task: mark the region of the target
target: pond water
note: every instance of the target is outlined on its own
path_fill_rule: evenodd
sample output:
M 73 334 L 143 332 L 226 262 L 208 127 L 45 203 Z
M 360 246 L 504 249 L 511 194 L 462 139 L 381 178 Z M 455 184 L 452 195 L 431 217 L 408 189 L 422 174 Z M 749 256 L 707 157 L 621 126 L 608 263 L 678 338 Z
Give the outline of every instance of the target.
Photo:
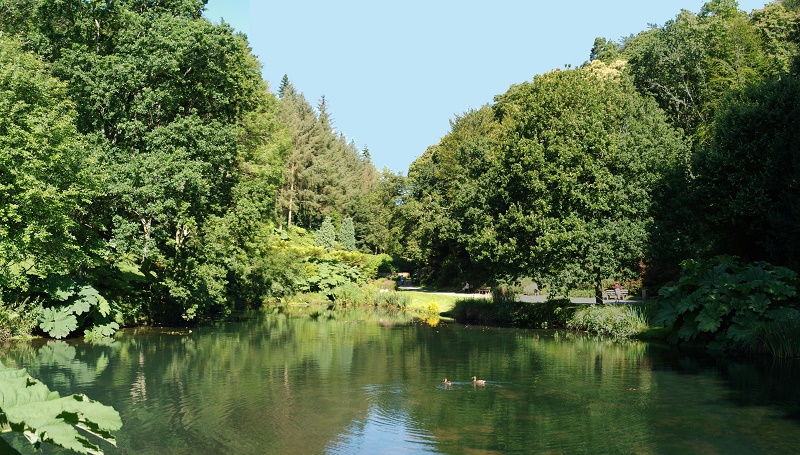
M 491 328 L 453 324 L 431 327 L 425 324 L 393 325 L 345 320 L 312 320 L 260 314 L 237 321 L 189 329 L 124 329 L 113 342 L 88 344 L 78 340 L 7 344 L 0 353 L 3 364 L 24 369 L 62 394 L 78 392 L 116 408 L 122 416 L 123 428 L 117 432 L 118 447 L 103 446 L 109 454 L 383 454 L 441 453 L 445 454 L 704 453 L 796 453 L 800 440 L 800 369 L 796 363 L 772 364 L 722 362 L 691 357 L 640 342 L 619 342 L 564 332 Z M 33 453 L 19 436 L 3 436 L 22 453 Z M 472 375 L 488 381 L 484 386 L 472 385 Z M 44 453 L 62 453 L 48 448 Z M 454 383 L 444 386 L 445 377 Z

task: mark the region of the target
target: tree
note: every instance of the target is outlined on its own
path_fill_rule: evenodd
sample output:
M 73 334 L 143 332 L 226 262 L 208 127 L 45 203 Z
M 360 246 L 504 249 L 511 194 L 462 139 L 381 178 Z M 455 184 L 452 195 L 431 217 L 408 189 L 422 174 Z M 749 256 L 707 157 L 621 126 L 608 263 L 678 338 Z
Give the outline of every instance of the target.
M 369 217 L 369 210 L 365 210 L 363 202 L 377 183 L 377 172 L 370 160 L 364 158 L 352 141 L 347 141 L 346 137 L 333 128 L 333 121 L 328 111 L 327 102 L 323 96 L 316 112 L 306 100 L 302 93 L 298 93 L 287 80 L 282 86 L 281 107 L 281 118 L 286 124 L 292 142 L 284 167 L 284 184 L 280 191 L 277 210 L 280 218 L 285 219 L 287 225 L 302 225 L 310 229 L 319 226 L 326 215 L 338 220 L 349 215 L 359 224 L 364 224 Z
M 624 52 L 630 63 L 630 72 L 638 89 L 646 94 L 652 95 L 670 117 L 674 125 L 682 129 L 698 144 L 707 144 L 715 110 L 727 90 L 742 88 L 750 82 L 760 80 L 768 70 L 768 61 L 755 25 L 749 21 L 747 14 L 738 10 L 737 2 L 729 0 L 713 0 L 705 4 L 698 15 L 684 10 L 673 20 L 669 21 L 663 26 L 649 32 L 645 32 L 627 42 Z
M 357 238 L 361 240 L 361 248 L 367 252 L 397 254 L 401 253 L 402 227 L 399 210 L 406 187 L 406 178 L 401 175 L 391 172 L 388 168 L 384 168 L 379 175 L 378 182 L 365 198 L 358 199 L 359 207 L 354 217 L 357 222 L 356 227 Z
M 564 292 L 578 285 L 594 283 L 599 292 L 602 279 L 640 276 L 642 261 L 646 259 L 649 231 L 652 225 L 653 194 L 659 190 L 662 171 L 681 165 L 688 151 L 680 135 L 668 125 L 662 111 L 651 101 L 638 95 L 619 68 L 596 61 L 580 70 L 556 71 L 535 77 L 533 82 L 512 86 L 506 93 L 497 97 L 495 105 L 457 118 L 450 133 L 415 162 L 409 172 L 410 194 L 402 206 L 409 220 L 411 243 L 428 262 L 431 277 L 483 271 L 490 277 L 530 275 L 548 278 L 552 286 Z
M 96 263 L 129 264 L 144 277 L 125 299 L 138 301 L 149 318 L 159 320 L 191 320 L 207 312 L 223 311 L 226 301 L 227 259 L 205 243 L 209 225 L 227 212 L 232 203 L 238 178 L 240 125 L 248 114 L 263 107 L 267 91 L 256 58 L 251 54 L 245 38 L 226 25 L 214 25 L 202 18 L 202 0 L 174 0 L 163 2 L 96 2 L 43 0 L 35 3 L 18 2 L 3 12 L 14 18 L 31 12 L 33 19 L 12 21 L 30 28 L 13 32 L 25 36 L 29 47 L 47 58 L 55 75 L 67 82 L 67 93 L 78 101 L 75 122 L 79 130 L 93 138 L 101 152 L 93 169 L 104 186 L 89 208 L 89 223 L 107 243 L 105 250 L 95 258 Z M 98 280 L 99 287 L 112 280 Z
M 313 166 L 322 144 L 323 130 L 311 106 L 306 100 L 302 93 L 297 93 L 292 84 L 285 84 L 282 91 L 280 110 L 280 119 L 287 127 L 291 143 L 284 165 L 284 185 L 280 190 L 277 208 L 280 218 L 285 218 L 287 227 L 305 221 L 310 228 L 312 215 L 319 212 L 318 190 L 320 176 L 313 172 Z
M 421 280 L 453 285 L 467 275 L 477 280 L 485 279 L 491 269 L 492 253 L 475 243 L 475 239 L 483 228 L 491 210 L 489 196 L 492 192 L 485 190 L 499 182 L 489 171 L 498 154 L 494 131 L 498 127 L 492 109 L 486 106 L 478 110 L 472 110 L 451 121 L 451 132 L 437 144 L 428 148 L 410 167 L 405 191 L 396 207 L 403 231 L 399 235 L 402 239 L 403 253 L 421 266 Z
M 694 168 L 697 175 L 695 186 L 695 199 L 702 201 L 702 222 L 713 249 L 712 253 L 737 255 L 746 261 L 766 261 L 778 265 L 800 268 L 800 212 L 797 202 L 800 198 L 797 176 L 800 172 L 800 110 L 800 79 L 788 76 L 750 87 L 739 94 L 731 95 L 719 111 L 711 147 L 696 156 Z
M 92 145 L 75 130 L 75 105 L 69 100 L 65 84 L 48 75 L 45 64 L 36 56 L 22 50 L 16 41 L 0 36 L 0 144 L 0 260 L 0 293 L 5 292 L 7 298 L 26 293 L 28 274 L 44 276 L 74 272 L 83 265 L 94 245 L 87 241 L 79 221 L 86 208 L 86 201 L 96 193 L 90 172 L 96 164 Z
M 592 48 L 590 52 L 589 60 L 592 61 L 596 59 L 600 59 L 606 62 L 612 62 L 620 57 L 620 46 L 614 42 L 602 37 L 597 37 L 595 40 Z
M 318 231 L 317 229 L 316 236 L 315 245 L 322 247 L 329 252 L 336 249 L 336 232 L 334 226 L 330 217 L 326 217 L 323 222 Z
M 353 218 L 347 217 L 342 220 L 338 235 L 338 241 L 342 248 L 347 251 L 354 251 L 357 249 Z
M 800 68 L 800 35 L 797 31 L 800 26 L 800 8 L 788 6 L 788 1 L 765 4 L 762 10 L 753 11 L 751 19 L 759 32 L 769 63 L 769 75 L 796 74 Z
M 664 171 L 681 165 L 688 153 L 680 135 L 667 124 L 661 110 L 651 101 L 638 95 L 620 72 L 611 71 L 603 62 L 595 62 L 578 71 L 554 72 L 535 78 L 533 82 L 515 86 L 498 98 L 495 111 L 502 128 L 502 159 L 492 171 L 499 178 L 506 169 L 489 206 L 495 207 L 493 223 L 485 227 L 481 248 L 495 253 L 499 269 L 548 277 L 565 291 L 581 283 L 593 282 L 599 295 L 602 279 L 638 277 L 641 273 L 640 264 L 646 259 L 649 231 L 652 224 L 653 195 L 661 185 L 660 178 Z

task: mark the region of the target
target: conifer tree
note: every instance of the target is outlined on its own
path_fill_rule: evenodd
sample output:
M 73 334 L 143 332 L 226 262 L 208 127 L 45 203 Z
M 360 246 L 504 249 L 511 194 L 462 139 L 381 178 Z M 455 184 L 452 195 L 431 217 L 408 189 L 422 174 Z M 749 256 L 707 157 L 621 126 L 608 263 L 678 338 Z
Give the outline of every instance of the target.
M 334 250 L 336 245 L 336 236 L 335 229 L 330 217 L 326 217 L 323 222 L 319 230 L 317 231 L 315 245 L 325 248 L 329 252 Z
M 338 239 L 341 246 L 343 250 L 349 251 L 353 251 L 357 249 L 356 246 L 355 230 L 354 226 L 353 219 L 349 217 L 347 217 L 342 220 L 339 231 L 339 235 Z
M 291 84 L 290 82 L 287 74 L 284 74 L 281 81 L 278 91 L 279 98 L 283 98 L 285 91 L 289 88 Z

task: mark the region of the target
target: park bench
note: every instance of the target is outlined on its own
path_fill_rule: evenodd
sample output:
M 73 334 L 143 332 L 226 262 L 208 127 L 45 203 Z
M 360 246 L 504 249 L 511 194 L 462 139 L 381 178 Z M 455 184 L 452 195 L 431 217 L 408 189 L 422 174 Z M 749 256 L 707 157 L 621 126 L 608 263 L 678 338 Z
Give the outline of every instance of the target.
M 480 294 L 484 295 L 485 294 L 490 294 L 491 290 L 489 287 L 482 287 L 477 289 L 477 293 Z
M 609 289 L 605 290 L 603 296 L 605 301 L 606 300 L 616 300 L 616 295 L 614 289 Z M 626 289 L 621 289 L 620 294 L 621 299 L 624 300 L 626 299 L 629 291 Z

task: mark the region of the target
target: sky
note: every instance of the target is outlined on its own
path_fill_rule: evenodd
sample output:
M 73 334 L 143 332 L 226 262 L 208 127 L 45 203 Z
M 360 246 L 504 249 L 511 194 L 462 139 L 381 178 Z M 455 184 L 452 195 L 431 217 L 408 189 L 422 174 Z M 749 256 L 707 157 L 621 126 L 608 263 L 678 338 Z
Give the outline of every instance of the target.
M 649 28 L 650 24 L 663 25 L 684 9 L 698 13 L 704 0 L 597 0 L 548 1 L 522 0 L 409 0 L 403 1 L 347 0 L 208 0 L 204 16 L 214 23 L 225 22 L 246 35 L 272 91 L 276 92 L 284 74 L 315 108 L 324 95 L 334 128 L 362 149 L 367 146 L 376 168 L 406 174 L 410 164 L 450 131 L 450 123 L 456 116 L 490 103 L 512 85 L 532 80 L 533 76 L 570 65 L 574 67 L 586 62 L 596 36 L 616 41 Z M 739 0 L 740 10 L 762 9 L 767 0 Z

